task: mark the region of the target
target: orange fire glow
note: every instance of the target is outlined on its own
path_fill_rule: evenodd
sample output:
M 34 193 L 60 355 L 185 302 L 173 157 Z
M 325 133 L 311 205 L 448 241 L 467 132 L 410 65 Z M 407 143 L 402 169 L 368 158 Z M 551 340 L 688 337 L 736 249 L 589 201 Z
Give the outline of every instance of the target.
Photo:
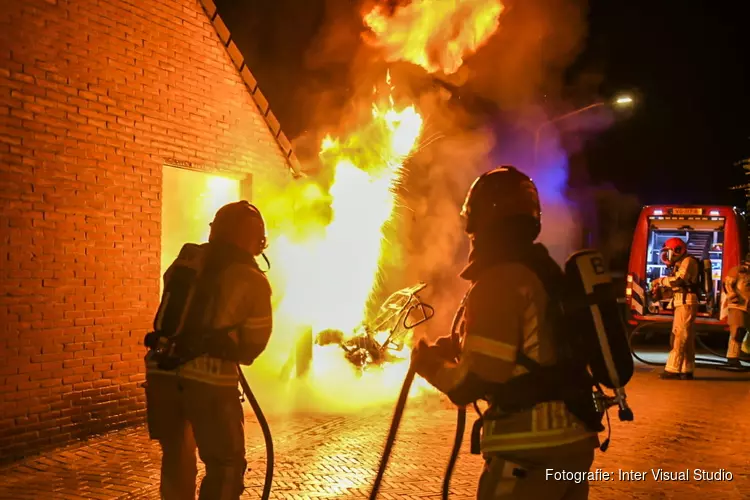
M 274 292 L 274 331 L 267 351 L 256 363 L 254 371 L 295 384 L 304 384 L 308 405 L 354 409 L 394 400 L 408 368 L 409 347 L 395 354 L 400 359 L 361 372 L 348 361 L 339 345 L 314 346 L 311 370 L 306 380 L 294 380 L 293 360 L 298 340 L 311 331 L 313 336 L 330 329 L 342 332 L 346 338 L 354 336 L 368 318 L 371 296 L 376 288 L 385 251 L 383 230 L 386 225 L 395 223 L 393 215 L 397 202 L 394 188 L 400 181 L 405 159 L 417 147 L 424 122 L 414 106 L 397 107 L 390 96 L 377 96 L 369 119 L 342 138 L 325 137 L 321 146 L 320 161 L 333 178 L 329 187 L 313 179 L 301 179 L 279 192 L 267 192 L 268 199 L 256 199 L 269 223 L 269 259 L 277 264 L 268 273 Z M 421 379 L 415 386 L 415 394 L 428 386 Z M 382 342 L 383 332 L 372 332 L 377 340 Z
M 423 125 L 423 118 L 414 106 L 397 106 L 390 95 L 379 95 L 376 89 L 370 118 L 340 138 L 326 137 L 321 146 L 319 157 L 331 184 L 314 179 L 301 179 L 278 190 L 268 185 L 253 201 L 261 208 L 268 223 L 269 259 L 275 264 L 268 273 L 274 296 L 274 332 L 266 351 L 247 372 L 255 386 L 267 390 L 271 400 L 285 400 L 280 407 L 290 410 L 300 407 L 355 410 L 369 405 L 394 401 L 408 367 L 409 349 L 405 347 L 388 362 L 364 371 L 358 369 L 346 358 L 340 345 L 313 346 L 312 367 L 307 377 L 295 379 L 290 373 L 299 340 L 331 329 L 351 338 L 363 331 L 372 310 L 371 298 L 380 282 L 381 267 L 388 257 L 383 232 L 386 225 L 395 223 L 393 216 L 397 201 L 394 187 L 400 183 L 405 160 L 418 147 Z M 378 7 L 366 14 L 364 20 L 376 37 L 375 43 L 383 48 L 388 61 L 409 61 L 431 72 L 455 73 L 462 66 L 464 58 L 485 44 L 497 29 L 504 8 L 499 0 L 415 0 L 388 15 Z M 431 389 L 424 380 L 416 378 L 412 394 Z M 217 200 L 233 196 L 225 185 L 216 186 L 223 194 Z M 379 343 L 388 332 L 372 331 Z M 296 404 L 289 405 L 286 396 L 295 396 Z
M 425 68 L 430 73 L 441 71 L 446 74 L 455 73 L 462 65 L 465 57 L 474 53 L 488 41 L 498 28 L 500 16 L 505 7 L 499 0 L 415 0 L 398 8 L 389 16 L 380 4 L 364 16 L 364 21 L 375 36 L 374 44 L 384 49 L 386 61 L 407 61 Z

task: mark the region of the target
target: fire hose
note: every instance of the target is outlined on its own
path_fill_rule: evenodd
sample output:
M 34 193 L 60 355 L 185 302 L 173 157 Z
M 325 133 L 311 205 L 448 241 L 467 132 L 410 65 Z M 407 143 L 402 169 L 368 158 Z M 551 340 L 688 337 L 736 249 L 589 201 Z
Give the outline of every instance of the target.
M 373 500 L 377 498 L 396 438 L 411 387 L 416 373 L 413 364 L 411 364 L 405 377 L 394 412 L 374 484 L 368 499 Z M 458 407 L 456 433 L 449 461 L 444 477 L 442 489 L 442 496 L 444 500 L 448 499 L 450 481 L 458 458 L 465 428 L 466 412 L 465 407 Z M 455 314 L 451 330 L 454 343 L 457 347 L 457 326 L 463 314 L 463 303 Z
M 697 368 L 701 368 L 712 369 L 730 372 L 743 373 L 750 372 L 750 366 L 744 365 L 739 367 L 726 365 L 724 361 L 697 356 L 695 359 Z M 631 355 L 638 361 L 646 365 L 663 367 L 667 363 L 661 362 L 648 361 L 637 354 L 632 342 L 634 337 L 644 328 L 651 325 L 644 323 L 634 328 L 630 334 Z M 696 335 L 696 342 L 705 350 L 718 357 L 723 358 L 721 354 L 714 351 L 706 346 L 700 338 Z
M 408 397 L 416 372 L 411 363 L 409 369 L 405 377 L 402 387 L 394 412 L 386 442 L 379 466 L 375 481 L 369 497 L 370 500 L 375 500 L 379 492 L 380 488 L 396 438 Z
M 456 429 L 453 446 L 451 452 L 442 487 L 442 493 L 441 497 L 443 500 L 447 500 L 449 496 L 450 483 L 459 455 L 465 430 L 466 418 L 466 407 L 459 407 L 457 410 L 457 414 Z
M 441 499 L 448 500 L 449 494 L 450 482 L 452 478 L 453 472 L 459 456 L 465 430 L 466 416 L 466 408 L 460 405 L 457 410 L 456 428 L 453 445 L 444 477 Z M 468 292 L 454 316 L 451 328 L 451 336 L 454 352 L 459 354 L 460 350 L 462 333 L 459 324 L 463 316 Z M 458 354 L 455 359 L 458 360 Z
M 723 371 L 741 373 L 750 372 L 750 366 L 740 363 L 740 366 L 734 366 L 728 365 L 723 361 L 709 358 L 697 357 L 695 359 L 697 368 L 713 369 Z M 632 341 L 636 334 L 640 333 L 640 330 L 650 325 L 647 323 L 642 323 L 634 328 L 630 334 L 629 341 L 632 357 L 642 363 L 651 366 L 658 366 L 663 367 L 667 363 L 649 361 L 638 355 L 633 347 Z M 695 340 L 699 346 L 705 350 L 710 354 L 720 358 L 725 358 L 722 354 L 715 351 L 705 345 L 699 336 L 695 335 Z M 657 287 L 650 292 L 653 297 L 658 300 L 662 295 L 661 287 Z
M 239 379 L 244 395 L 247 399 L 255 414 L 262 431 L 265 443 L 266 455 L 266 467 L 264 484 L 261 499 L 266 500 L 270 499 L 270 491 L 272 486 L 274 467 L 274 449 L 272 437 L 268 423 L 257 400 L 254 395 L 244 374 L 239 364 L 237 364 Z

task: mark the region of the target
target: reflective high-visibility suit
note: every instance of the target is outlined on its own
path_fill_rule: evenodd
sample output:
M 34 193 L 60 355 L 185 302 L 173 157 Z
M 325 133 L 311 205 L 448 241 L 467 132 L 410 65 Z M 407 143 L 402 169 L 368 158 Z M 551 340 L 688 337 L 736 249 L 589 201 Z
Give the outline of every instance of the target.
M 236 326 L 228 335 L 232 352 L 200 356 L 170 371 L 159 370 L 151 350 L 146 357 L 146 381 L 147 415 L 150 437 L 159 441 L 163 452 L 161 475 L 161 494 L 164 499 L 194 499 L 197 475 L 196 448 L 207 470 L 200 487 L 199 498 L 203 500 L 238 499 L 244 488 L 243 479 L 247 464 L 245 459 L 244 418 L 238 387 L 237 363 L 248 365 L 266 348 L 272 329 L 271 289 L 267 279 L 251 256 L 236 248 L 215 243 L 201 245 L 187 244 L 164 275 L 165 295 L 155 320 L 155 330 L 159 330 L 169 298 L 170 281 L 178 270 L 188 268 L 199 274 L 211 265 L 211 290 L 196 290 L 202 285 L 200 280 L 190 289 L 178 332 L 197 325 L 214 330 Z
M 672 327 L 673 341 L 664 371 L 671 374 L 681 374 L 692 375 L 695 369 L 695 336 L 694 325 L 698 309 L 698 295 L 697 295 L 699 263 L 694 257 L 687 255 L 675 263 L 675 273 L 671 276 L 663 277 L 656 280 L 659 285 L 671 288 L 673 292 L 673 306 L 674 314 Z
M 723 286 L 726 297 L 728 313 L 727 319 L 730 329 L 730 334 L 726 358 L 730 360 L 738 359 L 742 353 L 750 356 L 750 336 L 747 332 L 750 328 L 750 267 L 747 263 L 731 268 L 724 280 Z M 745 333 L 743 342 L 743 329 Z
M 455 363 L 428 357 L 414 359 L 417 372 L 457 404 L 463 405 L 484 397 L 486 384 L 501 384 L 528 371 L 519 362 L 520 353 L 542 365 L 549 366 L 556 362 L 552 317 L 549 313 L 550 298 L 538 276 L 526 266 L 517 262 L 506 262 L 495 260 L 474 260 L 461 275 L 473 283 L 465 302 L 465 332 L 460 361 Z M 543 402 L 523 411 L 486 417 L 493 412 L 494 403 L 490 398 L 490 408 L 484 418 L 480 448 L 485 460 L 485 467 L 478 488 L 478 499 L 584 499 L 588 497 L 588 482 L 555 481 L 546 478 L 546 469 L 588 472 L 593 462 L 595 449 L 599 444 L 597 433 L 589 430 L 570 412 L 562 401 Z M 542 245 L 534 245 L 534 251 L 542 251 L 547 259 L 551 260 Z

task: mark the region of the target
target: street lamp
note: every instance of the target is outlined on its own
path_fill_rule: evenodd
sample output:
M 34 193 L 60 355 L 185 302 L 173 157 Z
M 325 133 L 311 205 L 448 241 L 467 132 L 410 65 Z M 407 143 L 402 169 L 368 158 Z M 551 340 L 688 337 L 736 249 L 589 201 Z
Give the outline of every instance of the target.
M 614 104 L 620 106 L 629 106 L 633 104 L 633 99 L 631 96 L 627 95 L 622 95 L 615 99 Z
M 627 94 L 622 94 L 610 101 L 600 101 L 551 119 L 541 124 L 537 129 L 535 134 L 534 153 L 534 166 L 537 166 L 538 149 L 540 136 L 542 129 L 548 125 L 559 122 L 571 117 L 602 106 L 609 106 L 622 109 L 632 107 L 634 104 L 634 98 Z

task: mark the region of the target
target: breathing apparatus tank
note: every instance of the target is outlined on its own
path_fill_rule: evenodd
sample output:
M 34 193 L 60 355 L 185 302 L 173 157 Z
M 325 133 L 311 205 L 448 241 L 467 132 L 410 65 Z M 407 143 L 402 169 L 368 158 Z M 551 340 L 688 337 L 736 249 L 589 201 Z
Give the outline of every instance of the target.
M 633 376 L 634 368 L 627 332 L 617 304 L 616 289 L 601 253 L 595 250 L 581 250 L 571 255 L 565 265 L 565 273 L 567 282 L 568 296 L 563 305 L 567 323 L 578 336 L 594 380 L 598 384 L 614 391 L 615 397 L 609 398 L 601 394 L 597 401 L 602 410 L 615 404 L 619 405 L 619 419 L 624 420 L 633 420 L 633 414 L 626 401 L 625 386 Z

